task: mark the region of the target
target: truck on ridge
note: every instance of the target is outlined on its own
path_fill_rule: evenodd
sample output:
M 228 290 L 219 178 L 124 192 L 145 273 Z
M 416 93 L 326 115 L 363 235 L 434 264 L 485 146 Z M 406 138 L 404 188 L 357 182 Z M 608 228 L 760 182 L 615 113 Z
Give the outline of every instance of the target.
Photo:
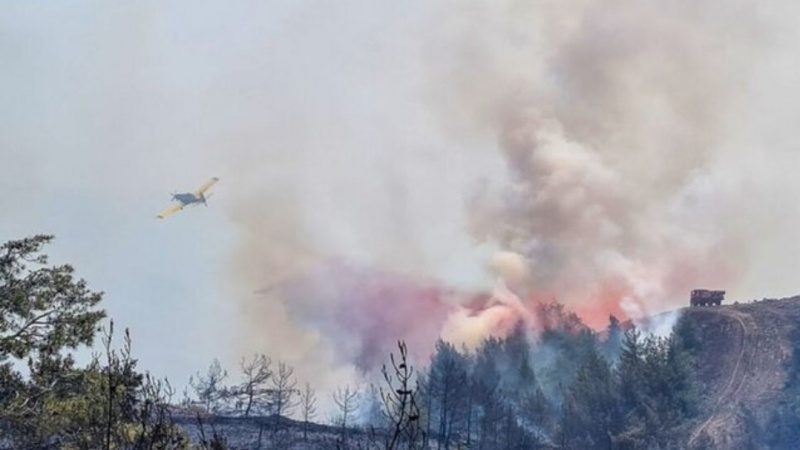
M 724 299 L 725 291 L 717 290 L 696 289 L 691 291 L 690 304 L 692 306 L 711 306 L 715 305 L 719 307 Z

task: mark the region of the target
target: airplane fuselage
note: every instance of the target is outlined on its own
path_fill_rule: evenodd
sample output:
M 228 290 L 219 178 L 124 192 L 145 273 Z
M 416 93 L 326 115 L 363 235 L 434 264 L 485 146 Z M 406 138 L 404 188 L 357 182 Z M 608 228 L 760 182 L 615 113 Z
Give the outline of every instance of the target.
M 212 193 L 207 193 L 208 189 L 217 182 L 220 178 L 213 177 L 202 185 L 194 192 L 172 193 L 172 199 L 178 203 L 173 204 L 157 215 L 157 218 L 162 219 L 172 215 L 177 212 L 190 205 L 195 205 L 202 204 L 207 205 L 207 201 L 211 194 Z
M 201 197 L 199 197 L 192 193 L 179 193 L 181 194 L 176 194 L 172 197 L 184 205 L 187 205 L 195 203 L 203 203 L 204 199 Z

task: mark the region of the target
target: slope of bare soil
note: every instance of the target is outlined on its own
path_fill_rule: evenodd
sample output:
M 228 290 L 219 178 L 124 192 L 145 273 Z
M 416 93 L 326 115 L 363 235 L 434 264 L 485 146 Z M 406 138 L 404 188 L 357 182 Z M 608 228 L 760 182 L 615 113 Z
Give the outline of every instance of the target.
M 787 299 L 760 301 L 744 304 L 715 307 L 697 307 L 684 309 L 687 318 L 693 324 L 701 343 L 700 352 L 696 364 L 696 373 L 703 388 L 700 419 L 690 436 L 688 444 L 691 448 L 704 433 L 713 439 L 715 448 L 736 449 L 755 448 L 749 438 L 760 430 L 768 429 L 768 422 L 786 382 L 788 374 L 787 370 L 793 356 L 792 334 L 800 321 L 800 297 Z

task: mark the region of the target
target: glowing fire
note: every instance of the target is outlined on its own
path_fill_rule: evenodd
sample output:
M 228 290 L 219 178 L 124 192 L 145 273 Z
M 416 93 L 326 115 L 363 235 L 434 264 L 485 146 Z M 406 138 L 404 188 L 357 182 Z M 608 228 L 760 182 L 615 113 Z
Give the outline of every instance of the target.
M 535 335 L 547 328 L 579 329 L 585 325 L 599 329 L 605 327 L 611 314 L 622 320 L 629 317 L 621 306 L 623 299 L 630 296 L 630 290 L 621 282 L 609 283 L 597 291 L 594 298 L 579 302 L 574 312 L 578 320 L 566 324 L 566 314 L 549 314 L 547 307 L 554 304 L 555 296 L 539 293 L 531 293 L 523 297 L 511 290 L 503 279 L 499 279 L 493 291 L 470 292 L 449 287 L 437 282 L 339 263 L 328 263 L 285 283 L 277 294 L 285 298 L 292 314 L 312 329 L 331 339 L 325 341 L 361 370 L 372 370 L 385 356 L 385 352 L 398 339 L 405 339 L 418 358 L 428 356 L 438 338 L 473 348 L 489 336 L 504 337 L 521 321 Z M 316 307 L 308 308 L 309 301 Z

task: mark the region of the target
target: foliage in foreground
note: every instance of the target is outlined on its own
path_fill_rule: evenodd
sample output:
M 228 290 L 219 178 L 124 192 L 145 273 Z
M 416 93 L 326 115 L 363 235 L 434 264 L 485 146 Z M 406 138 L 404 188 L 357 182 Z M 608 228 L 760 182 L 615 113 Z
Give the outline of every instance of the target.
M 27 449 L 182 449 L 188 447 L 188 441 L 171 422 L 168 407 L 171 391 L 168 384 L 138 371 L 130 350 L 130 337 L 126 329 L 124 347 L 120 350 L 112 349 L 113 321 L 103 338 L 104 356 L 96 355 L 87 367 L 78 367 L 68 352 L 83 345 L 90 346 L 95 339 L 105 312 L 97 307 L 103 294 L 89 290 L 84 280 L 75 280 L 71 265 L 49 266 L 47 257 L 40 253 L 43 246 L 52 241 L 52 236 L 38 235 L 26 239 L 8 242 L 0 246 L 0 448 Z M 22 373 L 18 368 L 24 361 L 28 373 Z

